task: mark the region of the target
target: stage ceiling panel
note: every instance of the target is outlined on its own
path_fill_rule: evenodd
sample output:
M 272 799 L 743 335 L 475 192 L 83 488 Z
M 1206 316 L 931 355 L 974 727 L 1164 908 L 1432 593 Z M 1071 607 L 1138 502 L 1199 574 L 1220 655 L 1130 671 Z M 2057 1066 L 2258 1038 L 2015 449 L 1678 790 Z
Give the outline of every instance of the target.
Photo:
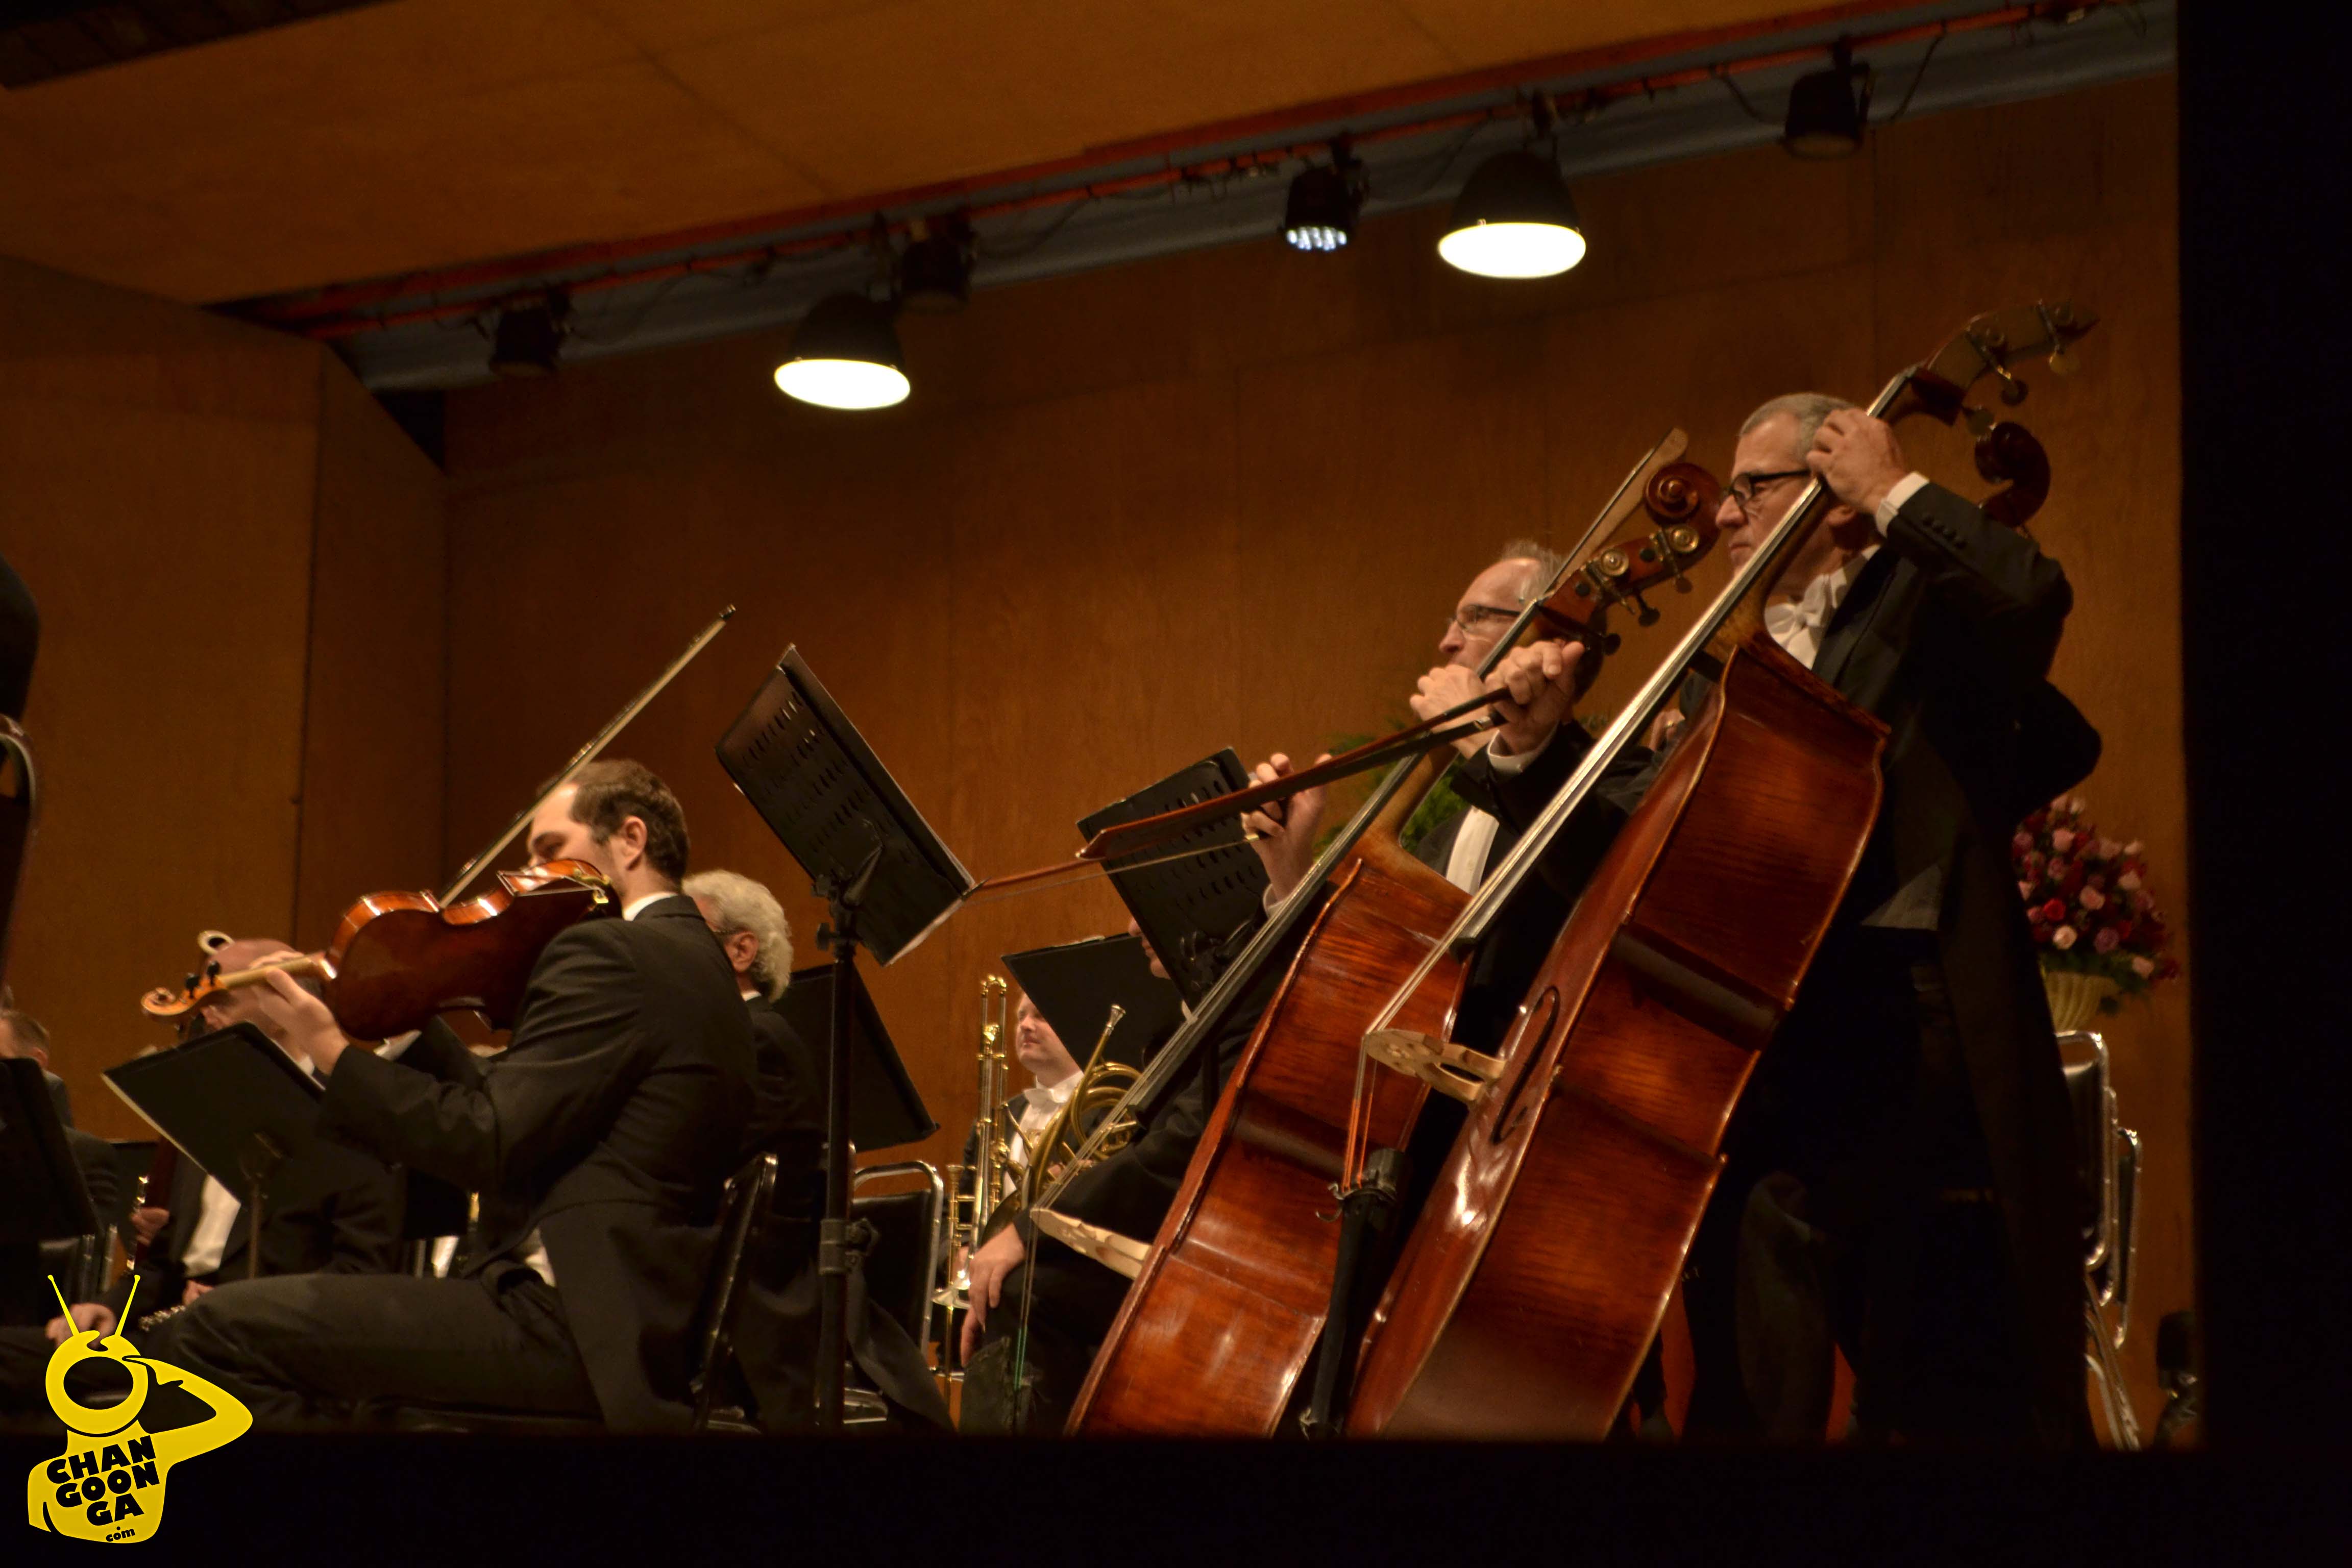
M 1789 0 L 1588 0 L 1547 6 L 1504 0 L 403 0 L 0 92 L 0 252 L 187 301 L 233 299 L 588 240 L 623 239 L 992 173 L 1245 116 L 1549 56 L 1769 19 L 1793 9 Z

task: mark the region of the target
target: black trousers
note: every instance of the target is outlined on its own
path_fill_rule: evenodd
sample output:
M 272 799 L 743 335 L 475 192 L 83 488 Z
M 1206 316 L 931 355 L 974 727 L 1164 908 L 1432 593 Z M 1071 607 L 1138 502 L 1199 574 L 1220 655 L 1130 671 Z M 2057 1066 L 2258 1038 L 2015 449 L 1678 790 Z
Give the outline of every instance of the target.
M 1855 938 L 1810 981 L 1814 1004 L 1802 1031 L 1767 1048 L 1790 1054 L 1763 1067 L 1727 1142 L 1729 1160 L 1695 1243 L 1685 1288 L 1697 1373 L 1686 1426 L 1696 1438 L 1820 1442 L 1830 1411 L 1835 1352 L 1843 1350 L 1856 1376 L 1849 1436 L 1859 1440 L 2023 1447 L 2035 1439 L 2026 1350 L 2004 1219 L 1991 1185 L 1941 971 L 1916 937 Z
M 966 1369 L 959 1426 L 965 1434 L 1058 1436 L 1130 1283 L 1113 1270 L 1041 1236 L 1033 1239 L 1031 1257 L 1004 1278 L 999 1304 L 988 1311 L 975 1352 Z
M 599 1406 L 569 1331 L 558 1293 L 526 1268 L 503 1263 L 475 1278 L 441 1279 L 395 1276 L 297 1275 L 224 1285 L 171 1321 L 152 1353 L 209 1379 L 243 1400 L 258 1425 L 283 1426 L 363 1418 L 372 1405 L 416 1403 L 464 1405 L 543 1415 L 596 1416 Z

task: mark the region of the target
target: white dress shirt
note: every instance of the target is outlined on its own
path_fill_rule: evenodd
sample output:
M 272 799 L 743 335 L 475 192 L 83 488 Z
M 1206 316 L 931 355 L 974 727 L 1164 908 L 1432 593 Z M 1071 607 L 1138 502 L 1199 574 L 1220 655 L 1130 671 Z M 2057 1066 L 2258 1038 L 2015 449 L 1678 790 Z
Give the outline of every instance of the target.
M 202 1190 L 198 1215 L 182 1260 L 184 1271 L 191 1279 L 217 1271 L 241 1205 L 229 1190 L 211 1175 L 206 1175 Z

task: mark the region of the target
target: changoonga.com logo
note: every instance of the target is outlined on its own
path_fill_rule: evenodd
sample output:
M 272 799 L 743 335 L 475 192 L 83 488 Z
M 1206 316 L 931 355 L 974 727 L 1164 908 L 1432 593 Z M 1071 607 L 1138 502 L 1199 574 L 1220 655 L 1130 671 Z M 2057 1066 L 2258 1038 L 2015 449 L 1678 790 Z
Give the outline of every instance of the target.
M 168 1483 L 175 1467 L 236 1439 L 251 1427 L 251 1414 L 233 1395 L 183 1370 L 141 1354 L 128 1339 L 95 1329 L 68 1335 L 50 1355 L 45 1377 L 49 1405 L 67 1429 L 64 1453 L 34 1468 L 27 1478 L 28 1524 L 37 1529 L 78 1540 L 128 1542 L 152 1539 L 161 1527 Z M 116 1404 L 86 1405 L 67 1388 L 68 1378 L 85 1364 L 100 1361 L 117 1363 L 129 1378 L 129 1392 Z M 210 1409 L 201 1420 L 150 1432 L 142 1421 L 152 1394 L 163 1387 L 177 1388 Z

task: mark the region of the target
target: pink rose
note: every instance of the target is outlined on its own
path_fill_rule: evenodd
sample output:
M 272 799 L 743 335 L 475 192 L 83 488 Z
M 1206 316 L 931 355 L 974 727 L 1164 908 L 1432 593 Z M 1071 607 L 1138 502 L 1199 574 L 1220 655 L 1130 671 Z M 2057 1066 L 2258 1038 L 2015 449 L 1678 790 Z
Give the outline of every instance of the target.
M 2118 944 L 2119 939 L 2116 931 L 2112 929 L 2099 931 L 2094 941 L 2095 951 L 2102 954 L 2112 953 Z
M 2032 883 L 2021 880 L 2017 885 L 2022 900 L 2031 900 L 2034 890 Z
M 2143 841 L 2134 840 L 2124 845 L 2123 853 L 2126 857 L 2136 858 L 2142 855 L 2144 848 Z
M 2102 837 L 2096 842 L 2094 852 L 2096 858 L 2102 859 L 2115 859 L 2122 847 L 2116 841 Z
M 2138 873 L 2127 871 L 2116 879 L 2116 887 L 2126 891 L 2137 891 L 2143 884 Z
M 2015 852 L 2021 854 L 2031 850 L 2033 847 L 2033 839 L 2032 834 L 2021 831 L 2014 836 L 2012 842 L 2012 847 Z
M 2062 853 L 2070 850 L 2074 844 L 2075 836 L 2073 831 L 2063 828 L 2053 829 L 2050 836 L 2051 843 L 2053 849 Z
M 2052 945 L 2062 951 L 2069 949 L 2077 942 L 2078 933 L 2072 925 L 2062 925 L 2055 930 L 2052 937 Z
M 2135 973 L 2145 980 L 2153 975 L 2158 965 L 2149 958 L 2135 956 L 2129 962 Z
M 2094 887 L 2085 886 L 2080 893 L 2078 901 L 2084 909 L 2095 911 L 2103 907 L 2106 901 L 2103 895 Z

